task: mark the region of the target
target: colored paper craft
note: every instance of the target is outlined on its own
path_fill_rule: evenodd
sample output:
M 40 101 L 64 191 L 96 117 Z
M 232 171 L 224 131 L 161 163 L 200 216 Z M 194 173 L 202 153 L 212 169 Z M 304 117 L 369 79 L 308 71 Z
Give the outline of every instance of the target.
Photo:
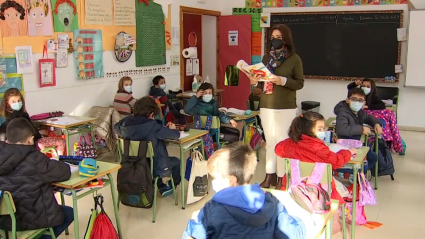
M 370 5 L 378 5 L 407 4 L 407 0 L 245 0 L 245 8 L 263 8 L 286 7 L 309 7 L 326 6 L 324 7 L 331 6 L 347 6 Z
M 74 45 L 75 49 L 74 56 L 77 74 L 77 78 L 83 80 L 94 78 L 102 77 L 104 76 L 103 59 L 103 55 L 102 30 L 93 30 L 75 29 L 74 32 Z
M 15 47 L 16 58 L 17 64 L 17 73 L 19 74 L 32 73 L 33 71 L 33 67 L 32 50 L 32 46 L 21 46 L 19 47 Z
M 1 5 L 0 6 L 0 25 L 3 37 L 9 37 L 28 36 L 28 23 L 26 11 L 27 7 L 26 0 L 0 0 Z
M 49 0 L 27 0 L 28 26 L 28 36 L 53 36 L 53 25 L 51 5 Z
M 112 25 L 112 14 L 113 16 L 112 9 L 112 0 L 85 0 L 85 24 L 100 25 Z
M 135 8 L 135 1 L 133 0 L 114 0 L 114 17 L 115 25 L 133 26 L 137 25 L 136 24 L 135 18 L 136 20 L 135 13 L 136 9 Z
M 78 17 L 76 0 L 52 0 L 52 5 L 54 21 L 54 31 L 57 32 L 72 32 L 76 29 L 78 29 Z

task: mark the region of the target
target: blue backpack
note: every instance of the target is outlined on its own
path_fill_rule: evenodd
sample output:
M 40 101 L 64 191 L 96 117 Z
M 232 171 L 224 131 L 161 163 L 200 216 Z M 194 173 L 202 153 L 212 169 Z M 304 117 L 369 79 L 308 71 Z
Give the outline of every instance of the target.
M 97 162 L 95 159 L 89 158 L 84 158 L 79 164 L 79 175 L 85 177 L 92 177 L 97 175 L 98 169 Z

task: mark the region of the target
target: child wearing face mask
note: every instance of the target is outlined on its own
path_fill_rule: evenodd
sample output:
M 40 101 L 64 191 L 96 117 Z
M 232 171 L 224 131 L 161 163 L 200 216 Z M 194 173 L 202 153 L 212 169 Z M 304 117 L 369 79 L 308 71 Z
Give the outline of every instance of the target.
M 200 239 L 209 238 L 251 238 L 272 239 L 279 238 L 302 239 L 306 238 L 306 228 L 304 223 L 299 218 L 289 215 L 287 209 L 279 201 L 275 196 L 268 192 L 265 193 L 258 184 L 249 185 L 249 183 L 256 170 L 257 162 L 255 152 L 247 145 L 230 144 L 215 152 L 208 160 L 208 172 L 212 178 L 212 187 L 216 193 L 212 198 L 199 212 L 194 214 L 191 220 L 189 220 L 187 227 L 181 239 L 194 238 Z
M 154 169 L 153 167 L 154 176 L 159 176 L 162 180 L 158 180 L 158 188 L 163 197 L 168 196 L 172 194 L 172 187 L 170 183 L 170 177 L 173 177 L 175 187 L 181 182 L 180 171 L 180 160 L 175 157 L 169 157 L 164 139 L 179 139 L 181 133 L 176 129 L 176 125 L 170 123 L 168 127 L 163 126 L 162 121 L 158 120 L 155 120 L 155 115 L 159 114 L 159 109 L 154 99 L 147 96 L 136 101 L 134 105 L 134 116 L 129 116 L 123 119 L 114 126 L 115 131 L 121 138 L 138 141 L 148 141 L 152 142 L 154 153 Z
M 325 119 L 321 114 L 314 112 L 305 112 L 293 120 L 288 133 L 289 138 L 277 144 L 275 148 L 275 152 L 278 157 L 285 158 L 290 158 L 297 159 L 303 162 L 320 162 L 330 164 L 334 170 L 342 167 L 349 161 L 356 152 L 356 149 L 342 150 L 336 153 L 332 152 L 324 142 L 326 135 Z M 332 182 L 332 193 L 331 198 L 333 199 L 340 200 L 340 203 L 344 203 L 343 199 L 337 191 L 334 180 Z M 286 190 L 286 177 L 283 177 L 282 187 L 281 190 Z
M 16 88 L 9 88 L 4 94 L 0 107 L 0 113 L 1 117 L 5 120 L 0 127 L 0 133 L 3 142 L 6 138 L 5 135 L 7 126 L 10 121 L 17 118 L 23 118 L 32 123 L 29 115 L 26 110 L 25 101 L 20 91 Z M 33 125 L 34 131 L 34 144 L 38 146 L 41 150 L 42 149 L 50 147 L 55 147 L 58 154 L 63 156 L 65 149 L 66 143 L 64 139 L 60 138 L 52 137 L 46 137 L 42 138 L 42 136 L 37 129 Z
M 386 109 L 385 103 L 381 100 L 377 93 L 377 90 L 375 82 L 371 79 L 367 78 L 362 79 L 364 80 L 357 79 L 353 82 L 351 83 L 347 86 L 348 90 L 350 90 L 354 88 L 361 88 L 364 92 L 366 96 L 366 102 L 364 106 L 364 109 L 373 110 L 382 110 Z
M 221 124 L 231 124 L 232 127 L 235 128 L 237 127 L 237 122 L 228 116 L 223 112 L 219 111 L 217 101 L 213 98 L 214 90 L 213 86 L 209 83 L 202 83 L 199 88 L 197 93 L 189 99 L 185 106 L 185 113 L 192 115 L 215 116 L 219 117 Z M 227 126 L 221 126 L 220 129 L 221 133 L 226 134 L 231 134 L 235 137 L 229 136 L 230 137 L 225 136 L 225 138 L 232 139 L 229 143 L 238 141 L 239 137 L 239 133 L 234 132 L 230 130 L 229 131 Z
M 159 100 L 161 104 L 166 104 L 173 115 L 174 117 L 178 119 L 179 124 L 183 124 L 182 125 L 186 124 L 185 117 L 184 115 L 179 112 L 183 109 L 183 108 L 182 104 L 178 102 L 177 103 L 173 103 L 169 100 L 174 99 L 176 99 L 178 95 L 174 94 L 166 94 L 165 90 L 166 88 L 166 84 L 165 79 L 163 76 L 159 75 L 155 77 L 152 79 L 153 85 L 150 89 L 149 96 Z M 163 113 L 164 115 L 165 111 L 163 108 Z
M 132 93 L 132 78 L 128 77 L 129 76 L 125 76 L 120 79 L 120 80 L 118 84 L 118 90 L 114 98 L 114 104 L 113 102 L 114 109 L 118 111 L 123 118 L 132 114 L 132 109 L 136 101 L 137 100 L 133 98 Z

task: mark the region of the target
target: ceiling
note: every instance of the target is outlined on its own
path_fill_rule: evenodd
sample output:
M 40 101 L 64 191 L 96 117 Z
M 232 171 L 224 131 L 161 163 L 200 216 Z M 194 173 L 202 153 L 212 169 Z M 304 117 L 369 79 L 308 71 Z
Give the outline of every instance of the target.
M 425 0 L 410 0 L 410 2 L 414 5 L 416 9 L 425 9 Z

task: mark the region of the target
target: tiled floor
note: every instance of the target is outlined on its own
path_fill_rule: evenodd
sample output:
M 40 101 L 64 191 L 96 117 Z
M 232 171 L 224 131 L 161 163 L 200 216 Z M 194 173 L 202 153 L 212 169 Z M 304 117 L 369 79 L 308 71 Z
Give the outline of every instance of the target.
M 407 132 L 401 132 L 402 135 L 408 146 L 406 156 L 393 155 L 396 170 L 395 181 L 391 181 L 389 176 L 379 178 L 379 188 L 376 192 L 378 205 L 365 208 L 368 220 L 383 223 L 382 227 L 372 230 L 362 226 L 356 226 L 357 239 L 425 239 L 425 228 L 424 224 L 425 210 L 425 133 Z M 124 239 L 142 238 L 161 239 L 168 238 L 172 239 L 180 238 L 193 211 L 200 209 L 206 201 L 210 199 L 213 192 L 211 191 L 209 196 L 204 200 L 193 205 L 188 205 L 185 210 L 181 210 L 181 204 L 175 206 L 172 197 L 158 199 L 158 210 L 156 223 L 151 223 L 152 209 L 140 209 L 120 206 L 120 216 Z M 91 209 L 94 203 L 89 195 L 79 201 L 80 236 L 84 235 L 85 230 Z M 105 209 L 115 223 L 109 187 L 99 191 L 105 196 Z M 264 176 L 264 159 L 259 164 L 252 182 L 261 182 Z M 71 234 L 59 238 L 74 238 L 72 225 L 70 229 Z M 73 205 L 71 200 L 68 196 L 66 200 L 68 205 Z M 172 155 L 178 155 L 176 150 L 169 150 Z M 333 238 L 338 239 L 342 238 L 341 234 L 336 234 Z M 110 155 L 106 160 L 114 160 Z M 260 152 L 263 157 L 264 152 Z

